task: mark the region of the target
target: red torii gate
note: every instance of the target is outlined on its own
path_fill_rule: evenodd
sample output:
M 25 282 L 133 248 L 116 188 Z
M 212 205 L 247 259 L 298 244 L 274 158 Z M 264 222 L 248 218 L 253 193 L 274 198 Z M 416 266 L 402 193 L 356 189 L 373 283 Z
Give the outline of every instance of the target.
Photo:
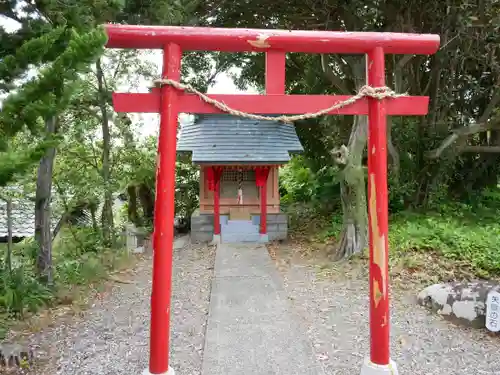
M 385 87 L 385 54 L 433 54 L 439 49 L 439 35 L 362 32 L 301 31 L 155 26 L 134 26 L 110 24 L 105 26 L 108 37 L 107 48 L 163 49 L 163 78 L 179 82 L 182 52 L 192 50 L 239 52 L 250 51 L 266 53 L 265 95 L 209 95 L 209 97 L 240 111 L 263 114 L 286 114 L 313 113 L 329 107 L 334 103 L 347 100 L 350 96 L 324 95 L 285 95 L 285 56 L 287 52 L 367 54 L 367 84 L 375 88 Z M 198 96 L 181 91 L 168 84 L 149 93 L 115 93 L 112 98 L 116 112 L 160 113 L 154 230 L 153 240 L 154 252 L 151 310 L 150 365 L 145 374 L 174 374 L 169 366 L 169 343 L 171 292 L 176 140 L 179 113 L 220 113 L 219 109 L 201 100 Z M 370 357 L 363 366 L 360 374 L 396 374 L 397 370 L 389 355 L 388 240 L 387 156 L 386 115 L 427 115 L 429 97 L 405 96 L 388 99 L 364 98 L 350 105 L 330 111 L 330 115 L 369 115 L 368 141 L 368 190 L 370 269 Z

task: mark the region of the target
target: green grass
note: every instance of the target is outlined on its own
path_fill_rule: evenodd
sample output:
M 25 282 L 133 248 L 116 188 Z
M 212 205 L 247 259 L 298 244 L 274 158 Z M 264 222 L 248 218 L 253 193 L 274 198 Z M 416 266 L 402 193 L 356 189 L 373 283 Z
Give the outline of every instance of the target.
M 500 219 L 500 211 L 482 210 L 478 208 L 476 212 L 468 208 L 455 206 L 444 209 L 440 212 L 422 214 L 414 213 L 401 213 L 391 218 L 389 229 L 389 235 L 391 255 L 395 257 L 412 252 L 432 252 L 451 262 L 456 261 L 471 269 L 474 274 L 479 277 L 500 276 Z
M 467 205 L 458 203 L 447 205 L 443 205 L 439 211 L 424 212 L 403 212 L 393 215 L 389 218 L 389 253 L 391 264 L 398 264 L 407 269 L 434 271 L 444 268 L 440 279 L 467 276 L 485 278 L 500 278 L 500 206 L 497 201 L 486 204 Z M 337 239 L 342 227 L 342 215 L 338 212 L 329 223 L 326 219 L 312 218 L 305 221 L 309 224 L 298 228 L 298 232 L 318 242 L 331 242 Z

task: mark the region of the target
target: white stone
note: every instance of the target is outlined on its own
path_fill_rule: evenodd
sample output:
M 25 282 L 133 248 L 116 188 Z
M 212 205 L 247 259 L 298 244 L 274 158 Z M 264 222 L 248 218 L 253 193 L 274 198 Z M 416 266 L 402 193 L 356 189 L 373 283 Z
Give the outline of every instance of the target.
M 144 375 L 175 375 L 174 370 L 170 367 L 169 367 L 167 372 L 166 372 L 159 374 L 153 374 L 149 372 L 149 369 L 143 370 L 145 371 L 141 374 Z
M 489 331 L 496 332 L 500 332 L 500 292 L 493 290 L 488 293 L 486 304 L 486 327 Z
M 471 301 L 465 300 L 467 301 L 458 301 L 454 302 L 452 308 L 453 312 L 457 318 L 461 318 L 466 319 L 470 321 L 472 321 L 478 317 L 478 314 L 476 308 L 477 303 L 475 301 Z
M 447 304 L 445 304 L 442 309 L 438 311 L 439 314 L 443 314 L 448 315 L 452 313 L 453 311 L 453 309 L 451 305 Z
M 423 300 L 427 297 L 431 297 L 437 303 L 444 306 L 447 302 L 448 297 L 451 292 L 452 288 L 448 285 L 438 284 L 434 284 L 428 287 L 427 287 L 418 294 L 418 299 Z
M 259 242 L 260 241 L 262 243 L 268 243 L 269 241 L 269 236 L 266 232 L 266 234 L 260 234 Z
M 219 235 L 215 235 L 214 233 L 213 238 L 210 244 L 211 245 L 219 245 L 221 242 L 221 236 Z
M 144 253 L 144 247 L 142 246 L 135 248 L 133 251 L 134 254 L 140 254 Z
M 476 328 L 485 328 L 488 292 L 493 291 L 500 291 L 498 283 L 490 281 L 470 281 L 468 282 L 457 282 L 432 285 L 424 289 L 418 296 L 418 303 L 438 313 L 446 319 L 465 326 Z M 491 313 L 493 319 L 489 323 L 494 329 L 498 325 L 500 330 L 500 318 L 495 311 Z M 498 306 L 491 306 L 488 310 L 496 309 Z M 498 323 L 494 320 L 498 318 Z M 500 308 L 498 314 L 500 315 Z
M 392 361 L 387 365 L 379 365 L 372 362 L 367 358 L 364 362 L 361 371 L 360 375 L 399 375 L 396 363 Z

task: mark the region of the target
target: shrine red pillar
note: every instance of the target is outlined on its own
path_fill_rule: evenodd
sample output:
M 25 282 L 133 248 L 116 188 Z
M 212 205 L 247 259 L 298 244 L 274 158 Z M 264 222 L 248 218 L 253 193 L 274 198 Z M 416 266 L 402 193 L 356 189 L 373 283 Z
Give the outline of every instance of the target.
M 368 190 L 369 232 L 369 245 L 370 259 L 369 263 L 370 283 L 370 361 L 376 365 L 389 366 L 390 359 L 389 346 L 390 325 L 389 318 L 388 251 L 388 200 L 387 177 L 387 145 L 386 122 L 386 105 L 384 99 L 380 100 L 369 97 L 368 124 Z M 367 73 L 368 85 L 375 87 L 385 87 L 385 60 L 384 51 L 381 47 L 377 47 L 367 54 Z
M 156 184 L 156 193 L 154 217 L 153 252 L 153 267 L 151 309 L 150 344 L 150 354 L 149 373 L 154 374 L 167 374 L 169 370 L 169 346 L 172 267 L 174 208 L 176 145 L 178 117 L 178 92 L 175 88 L 166 85 L 161 88 L 160 127 L 159 133 Z M 182 52 L 178 44 L 169 43 L 163 50 L 163 62 L 162 77 L 179 81 Z
M 260 234 L 267 234 L 267 183 L 270 167 L 258 167 L 256 170 L 256 183 L 260 190 L 260 211 L 261 209 L 260 218 L 260 231 L 259 229 Z
M 213 168 L 214 183 L 213 181 L 214 191 L 213 197 L 214 203 L 214 235 L 220 235 L 220 229 L 221 231 L 220 222 L 220 182 L 222 174 L 222 168 L 211 167 Z
M 260 193 L 261 201 L 260 203 L 261 207 L 260 228 L 260 234 L 266 234 L 267 232 L 267 187 L 265 183 L 264 185 L 260 187 Z

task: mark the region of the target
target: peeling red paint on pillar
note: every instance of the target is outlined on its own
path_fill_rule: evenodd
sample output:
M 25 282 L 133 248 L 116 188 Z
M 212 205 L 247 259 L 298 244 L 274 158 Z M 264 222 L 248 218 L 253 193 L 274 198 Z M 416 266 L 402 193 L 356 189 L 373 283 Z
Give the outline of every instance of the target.
M 370 99 L 368 116 L 369 120 L 368 135 L 368 181 L 370 272 L 370 358 L 373 363 L 380 365 L 389 365 L 390 359 L 390 341 L 388 274 L 388 204 L 387 173 L 387 148 L 386 111 L 385 100 Z M 368 85 L 375 87 L 385 87 L 385 57 L 383 48 L 377 47 L 367 54 L 367 71 Z
M 252 46 L 256 48 L 259 48 L 266 49 L 271 47 L 271 45 L 267 43 L 267 40 L 269 37 L 270 36 L 261 34 L 257 36 L 256 40 L 248 40 L 248 43 Z
M 170 308 L 171 300 L 172 268 L 174 208 L 175 180 L 176 147 L 178 116 L 178 91 L 168 85 L 161 88 L 161 100 L 160 123 L 158 146 L 158 157 L 154 221 L 153 248 L 154 246 L 152 291 L 151 300 L 150 355 L 149 370 L 151 374 L 162 374 L 167 372 L 169 367 Z M 162 77 L 176 80 L 180 80 L 180 68 L 182 52 L 179 46 L 175 44 L 169 44 L 164 49 Z

